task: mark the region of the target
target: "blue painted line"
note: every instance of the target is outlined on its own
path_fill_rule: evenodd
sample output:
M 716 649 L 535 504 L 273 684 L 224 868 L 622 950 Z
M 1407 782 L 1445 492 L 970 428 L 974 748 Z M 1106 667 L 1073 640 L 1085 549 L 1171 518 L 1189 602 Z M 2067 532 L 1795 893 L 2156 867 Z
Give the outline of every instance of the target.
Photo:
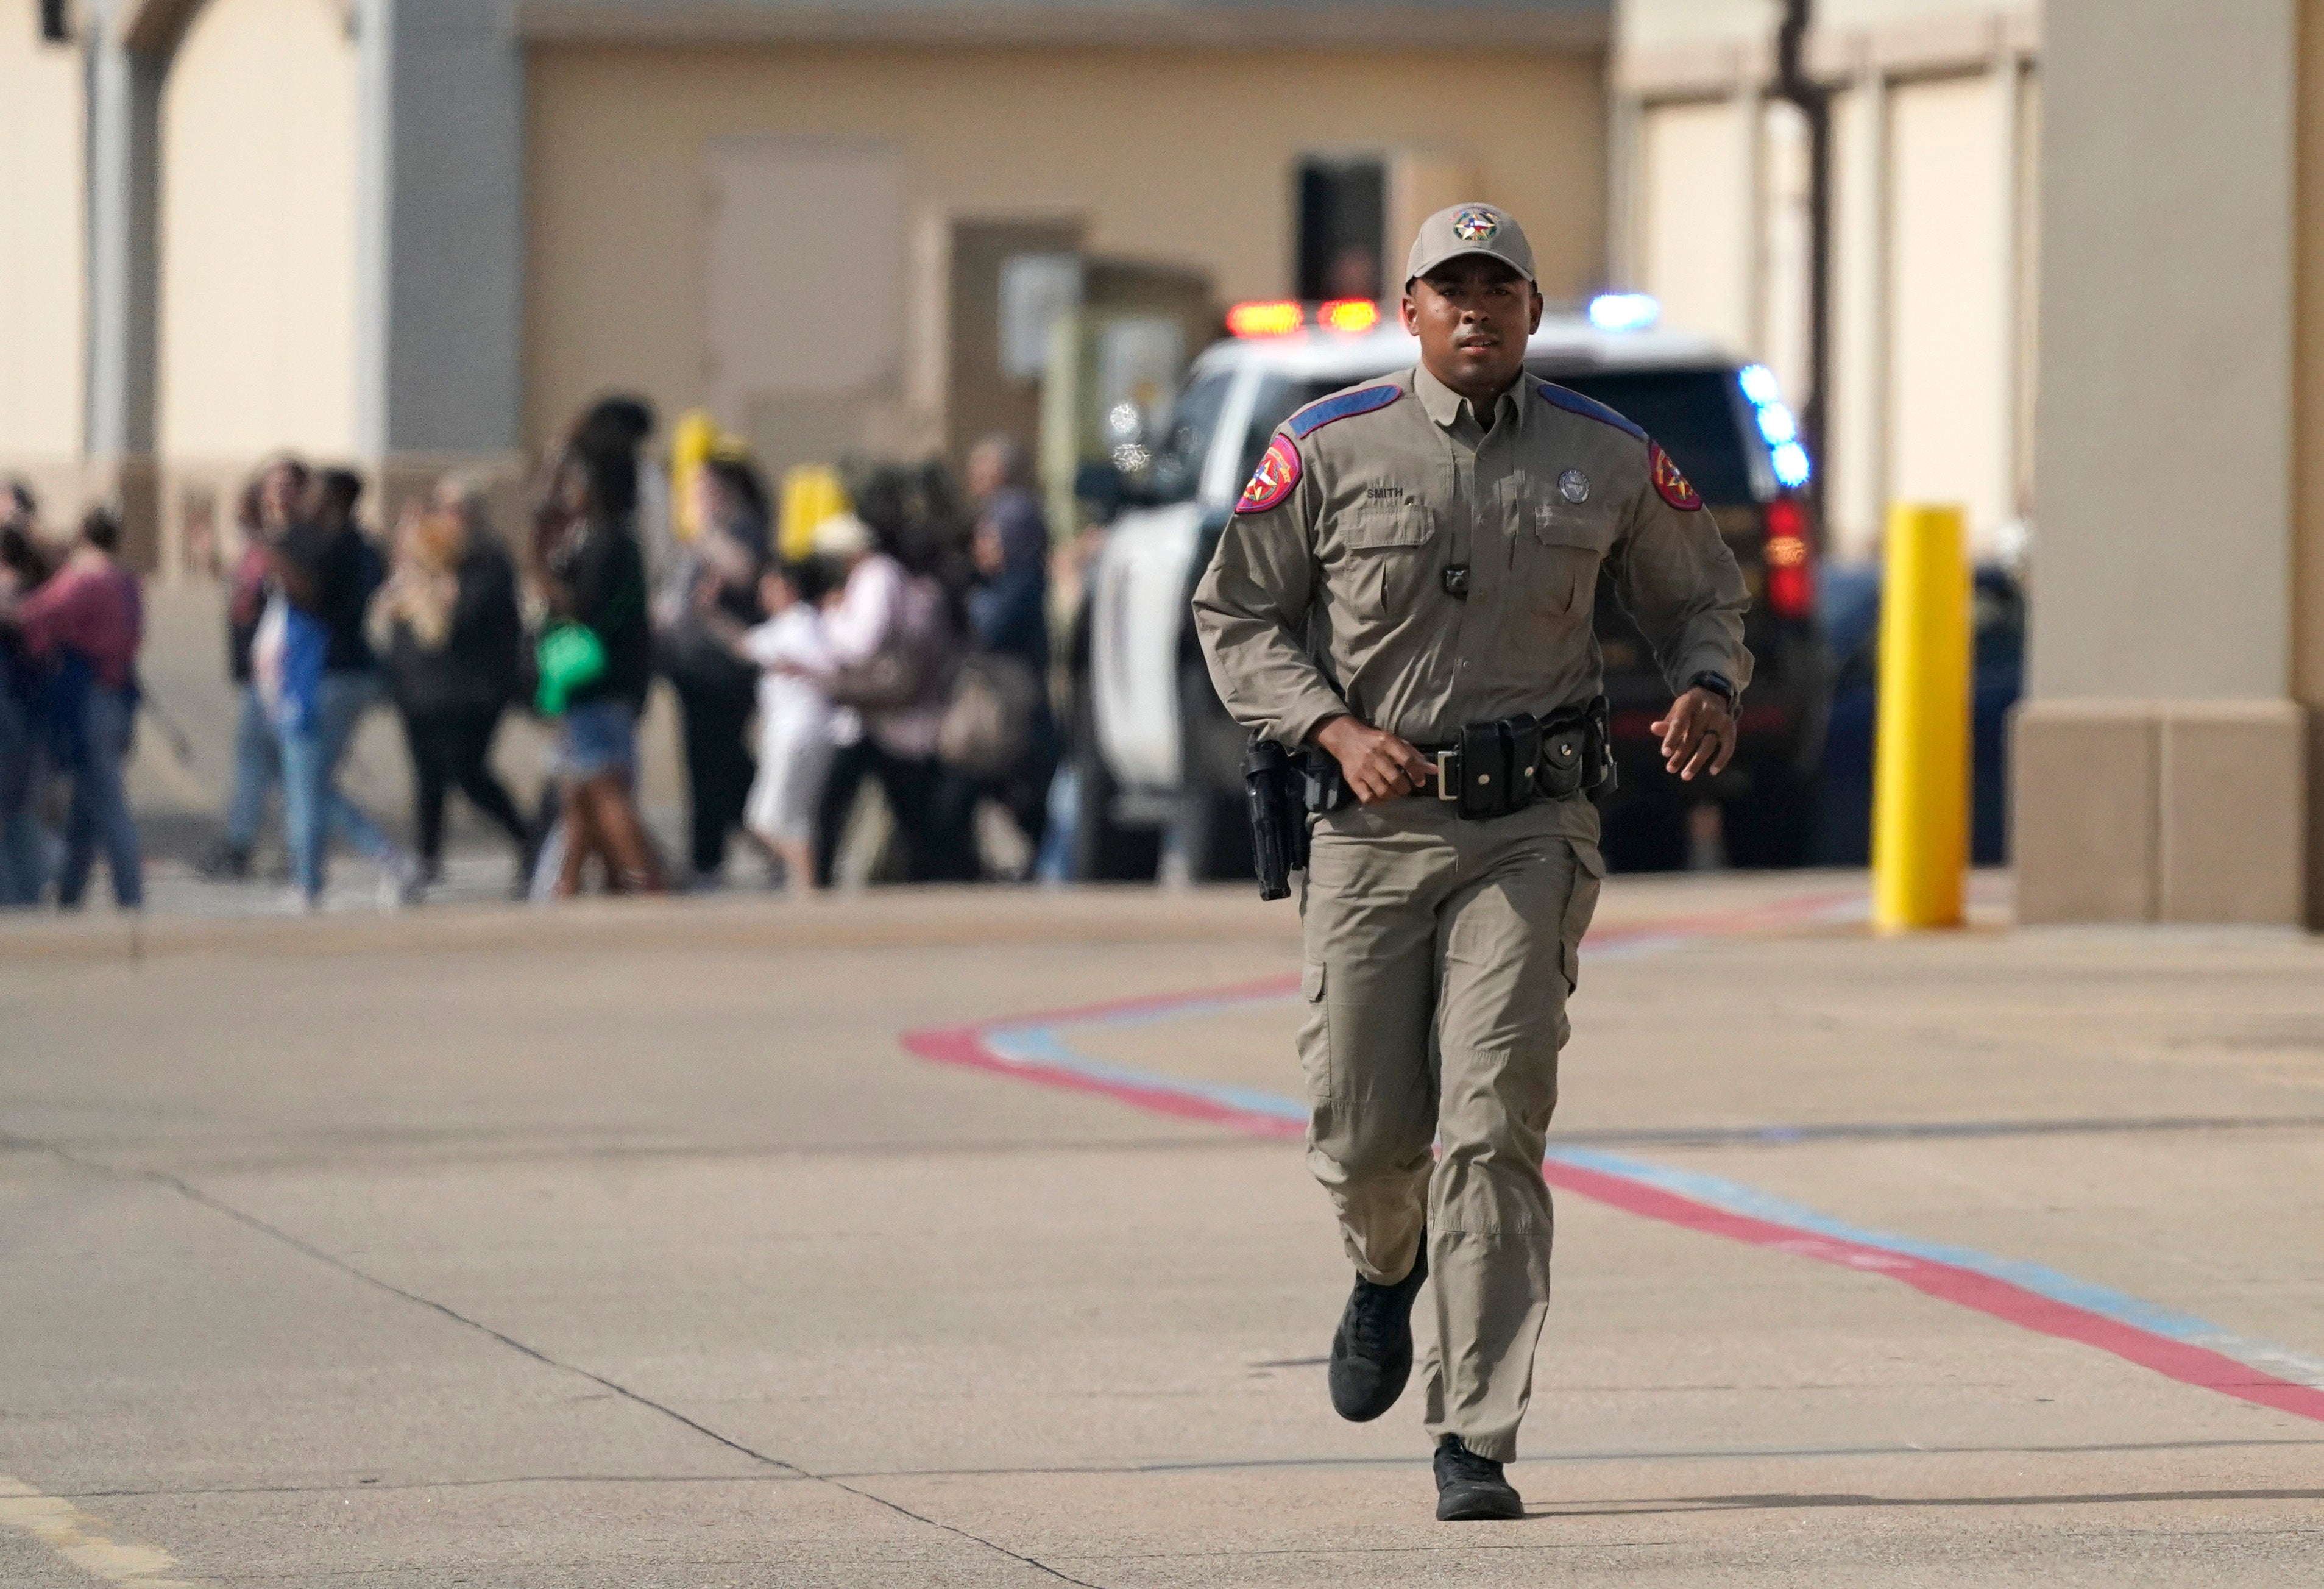
M 1546 1156 L 1564 1164 L 1640 1184 L 1747 1217 L 1988 1276 L 2037 1295 L 2171 1340 L 2218 1353 L 2297 1384 L 2324 1389 L 2324 1361 L 2246 1336 L 2195 1316 L 2176 1312 L 2035 1263 L 1849 1224 L 1795 1203 L 1733 1181 L 1579 1146 L 1551 1146 Z M 1305 1103 L 1260 1089 L 1164 1075 L 1102 1060 L 1076 1050 L 1059 1034 L 1062 1025 L 1139 1026 L 1179 1014 L 1207 1013 L 1288 996 L 1261 993 L 1223 1000 L 1194 1001 L 1183 1006 L 1102 1012 L 1084 1021 L 991 1029 L 982 1035 L 988 1048 L 1004 1060 L 1055 1067 L 1100 1083 L 1192 1097 L 1257 1115 L 1297 1123 L 1309 1118 Z M 1781 1141 L 1784 1128 L 1766 1128 L 1769 1138 Z
M 984 1034 L 985 1046 L 1001 1058 L 1017 1063 L 1045 1065 L 1111 1085 L 1196 1097 L 1233 1109 L 1303 1123 L 1310 1113 L 1305 1104 L 1279 1095 L 1234 1085 L 1163 1076 L 1109 1063 L 1078 1053 L 1064 1042 L 1054 1027 L 1037 1026 L 991 1030 Z
M 1563 1163 L 1637 1182 L 1735 1214 L 1984 1274 L 2049 1298 L 2171 1339 L 2214 1351 L 2302 1384 L 2324 1388 L 2324 1362 L 2242 1335 L 2206 1320 L 2168 1309 L 2033 1262 L 1997 1257 L 1980 1251 L 1854 1226 L 1791 1201 L 1715 1176 L 1664 1166 L 1586 1148 L 1553 1146 L 1546 1156 Z

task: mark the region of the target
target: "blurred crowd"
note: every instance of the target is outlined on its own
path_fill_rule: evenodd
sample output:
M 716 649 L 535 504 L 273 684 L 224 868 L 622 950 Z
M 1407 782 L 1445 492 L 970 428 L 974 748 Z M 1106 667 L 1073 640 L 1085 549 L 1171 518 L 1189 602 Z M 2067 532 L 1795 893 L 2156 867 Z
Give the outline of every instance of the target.
M 32 905 L 52 883 L 60 905 L 78 907 L 101 850 L 117 904 L 132 910 L 143 903 L 143 857 L 123 779 L 140 699 L 135 662 L 144 630 L 139 582 L 118 561 L 122 525 L 101 509 L 86 514 L 69 547 L 56 547 L 39 532 L 38 504 L 23 485 L 12 485 L 0 520 L 0 906 Z M 63 800 L 61 823 L 43 820 L 51 792 Z
M 447 801 L 455 789 L 506 842 L 516 898 L 723 887 L 738 840 L 745 870 L 788 890 L 832 887 L 845 848 L 874 880 L 963 882 L 1028 876 L 1042 851 L 1061 738 L 1050 701 L 1050 537 L 1021 443 L 996 435 L 976 446 L 961 481 L 941 462 L 852 469 L 846 510 L 780 535 L 766 481 L 743 446 L 725 439 L 680 476 L 677 503 L 648 452 L 656 417 L 641 400 L 613 396 L 580 414 L 528 488 L 523 524 L 505 539 L 492 522 L 486 481 L 454 475 L 403 506 L 385 536 L 365 530 L 362 478 L 287 456 L 272 460 L 240 493 L 226 593 L 226 667 L 238 697 L 221 833 L 198 868 L 214 882 L 257 882 L 270 808 L 279 802 L 286 910 L 319 910 L 335 847 L 372 861 L 383 905 L 412 904 L 443 876 Z M 44 533 L 32 493 L 18 485 L 0 522 L 0 905 L 78 907 L 101 856 L 118 905 L 135 909 L 145 897 L 139 836 L 123 781 L 141 708 L 142 596 L 119 558 L 119 520 L 93 511 L 69 548 Z M 675 697 L 687 799 L 682 856 L 665 854 L 639 805 L 639 725 L 658 676 Z M 382 706 L 399 718 L 411 774 L 411 819 L 402 835 L 341 788 L 356 729 Z M 520 801 L 493 769 L 493 742 L 510 711 L 538 716 L 555 749 L 537 801 Z M 1004 863 L 980 838 L 1003 818 L 1016 829 Z

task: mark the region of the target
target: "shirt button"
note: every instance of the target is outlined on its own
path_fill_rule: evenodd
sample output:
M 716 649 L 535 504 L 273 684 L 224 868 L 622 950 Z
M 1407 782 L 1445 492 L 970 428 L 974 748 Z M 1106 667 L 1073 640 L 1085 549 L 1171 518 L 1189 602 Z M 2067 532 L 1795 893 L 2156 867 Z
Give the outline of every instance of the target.
M 1465 658 L 1460 661 L 1460 668 L 1464 670 L 1470 668 L 1471 661 Z

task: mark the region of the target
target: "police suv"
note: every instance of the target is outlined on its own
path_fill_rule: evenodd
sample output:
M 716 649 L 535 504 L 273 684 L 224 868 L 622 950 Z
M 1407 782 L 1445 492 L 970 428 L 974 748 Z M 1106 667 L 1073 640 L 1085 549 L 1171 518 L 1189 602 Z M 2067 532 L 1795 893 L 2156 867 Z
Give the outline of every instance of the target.
M 1150 878 L 1170 835 L 1194 879 L 1248 878 L 1251 864 L 1240 767 L 1246 736 L 1217 699 L 1191 624 L 1191 592 L 1276 428 L 1295 411 L 1330 393 L 1416 364 L 1418 345 L 1370 301 L 1240 303 L 1228 315 L 1230 335 L 1194 360 L 1157 444 L 1118 446 L 1124 503 L 1097 557 L 1076 632 L 1077 704 L 1071 753 L 1081 795 L 1074 870 L 1084 879 Z M 1803 495 L 1812 466 L 1768 370 L 1738 364 L 1703 338 L 1656 328 L 1653 300 L 1623 294 L 1595 300 L 1585 312 L 1548 313 L 1528 346 L 1527 371 L 1615 408 L 1659 441 L 1698 490 L 1740 566 L 1753 601 L 1745 626 L 1757 672 L 1744 697 L 1738 751 L 1729 770 L 1711 784 L 1683 784 L 1664 770 L 1649 727 L 1671 699 L 1647 644 L 1601 580 L 1596 613 L 1621 786 L 1604 805 L 1604 849 L 1613 867 L 1634 870 L 1681 868 L 1695 851 L 1691 813 L 1701 801 L 1717 801 L 1728 860 L 1743 866 L 1803 865 L 1812 857 L 1816 788 L 1833 671 L 1814 617 L 1815 533 Z

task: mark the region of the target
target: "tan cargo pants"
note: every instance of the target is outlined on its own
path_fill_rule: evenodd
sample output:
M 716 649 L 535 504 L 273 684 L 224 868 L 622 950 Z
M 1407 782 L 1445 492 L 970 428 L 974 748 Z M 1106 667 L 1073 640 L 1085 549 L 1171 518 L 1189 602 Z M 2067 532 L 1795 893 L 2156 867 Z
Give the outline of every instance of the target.
M 1333 1199 L 1350 1258 L 1366 1279 L 1389 1284 L 1408 1274 L 1425 1219 L 1436 1338 L 1424 1366 L 1429 1438 L 1455 1435 L 1480 1456 L 1512 1461 L 1550 1294 L 1552 1208 L 1541 1166 L 1568 1026 L 1564 1000 L 1576 983 L 1576 951 L 1596 905 L 1603 873 L 1597 812 L 1586 800 L 1546 801 L 1497 821 L 1464 822 L 1444 802 L 1422 796 L 1316 817 L 1305 895 L 1303 992 L 1309 1007 L 1298 1045 L 1311 1104 L 1308 1164 Z

